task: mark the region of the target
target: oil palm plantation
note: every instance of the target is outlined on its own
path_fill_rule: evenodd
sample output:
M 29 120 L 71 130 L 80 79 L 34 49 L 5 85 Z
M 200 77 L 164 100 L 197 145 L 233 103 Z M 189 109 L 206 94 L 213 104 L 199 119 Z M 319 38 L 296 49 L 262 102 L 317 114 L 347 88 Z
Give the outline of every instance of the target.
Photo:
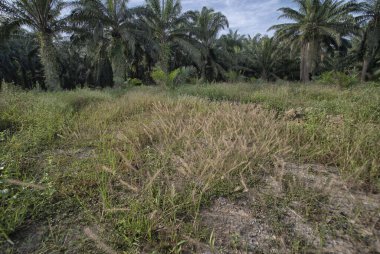
M 189 36 L 188 13 L 182 13 L 182 8 L 180 0 L 146 0 L 145 13 L 143 18 L 153 38 L 158 57 L 157 66 L 167 74 L 170 70 L 170 64 L 173 51 L 173 47 L 178 47 L 189 55 L 195 62 L 199 61 L 199 55 Z
M 244 63 L 244 58 L 243 46 L 246 39 L 245 35 L 238 34 L 238 30 L 233 31 L 230 28 L 228 33 L 223 35 L 219 38 L 218 42 L 224 50 L 229 56 L 231 64 L 231 68 L 235 71 L 242 71 Z
M 28 32 L 22 29 L 18 29 L 6 41 L 0 44 L 0 80 L 3 80 L 7 82 L 14 82 L 24 88 L 29 89 L 33 88 L 36 83 L 43 84 L 43 75 L 38 53 L 38 44 L 37 46 L 35 35 Z
M 244 42 L 246 38 L 245 35 L 242 35 L 238 33 L 238 30 L 235 30 L 235 31 L 231 29 L 230 28 L 228 33 L 221 36 L 220 38 L 220 42 L 224 44 L 225 47 L 228 52 L 233 53 L 241 50 L 243 47 Z
M 281 67 L 283 58 L 285 51 L 281 46 L 279 42 L 273 37 L 271 38 L 267 36 L 262 37 L 259 35 L 248 39 L 245 45 L 244 52 L 246 57 L 246 61 L 249 62 L 253 69 L 257 69 L 256 70 L 261 79 L 268 81 L 272 78 L 277 79 L 277 70 Z
M 61 14 L 66 5 L 66 2 L 61 0 L 2 0 L 0 3 L 0 13 L 4 15 L 1 27 L 1 35 L 5 36 L 10 34 L 12 30 L 23 25 L 28 27 L 37 33 L 41 60 L 44 69 L 45 81 L 46 87 L 50 90 L 60 90 L 60 85 L 59 68 L 56 49 L 55 49 L 53 41 L 55 35 L 66 28 L 66 24 L 65 19 L 61 18 Z
M 191 33 L 197 40 L 199 49 L 201 53 L 201 63 L 200 67 L 201 71 L 201 76 L 204 81 L 206 78 L 213 79 L 217 77 L 219 73 L 224 72 L 224 69 L 217 59 L 227 52 L 224 50 L 218 50 L 221 46 L 219 42 L 218 36 L 221 31 L 229 26 L 228 20 L 226 16 L 219 12 L 216 12 L 212 9 L 205 7 L 203 7 L 201 11 L 194 11 L 188 14 L 191 18 L 192 22 L 192 29 Z
M 380 49 L 380 0 L 368 0 L 362 3 L 361 6 L 362 15 L 358 17 L 358 20 L 364 24 L 364 31 L 362 41 L 362 45 L 360 51 L 363 61 L 361 79 L 364 83 L 367 77 L 369 68 L 373 62 Z
M 280 40 L 284 40 L 299 48 L 301 52 L 300 77 L 302 81 L 306 82 L 310 80 L 316 69 L 318 62 L 318 56 L 322 45 L 326 44 L 330 45 L 334 44 L 338 46 L 342 45 L 342 38 L 359 29 L 351 13 L 358 10 L 358 4 L 352 1 L 334 0 L 296 0 L 294 1 L 298 6 L 298 10 L 287 7 L 278 9 L 282 12 L 279 18 L 286 18 L 295 22 L 281 24 L 272 26 L 269 30 L 276 30 L 276 35 Z
M 127 79 L 127 60 L 126 55 L 128 50 L 133 51 L 139 32 L 137 22 L 134 17 L 134 10 L 127 7 L 128 0 L 78 0 L 73 3 L 74 8 L 70 16 L 75 25 L 80 28 L 82 25 L 82 34 L 87 34 L 91 40 L 93 33 L 88 33 L 88 31 L 94 31 L 102 36 L 94 35 L 98 38 L 103 37 L 102 43 L 99 43 L 99 50 L 104 48 L 106 46 L 108 52 L 112 63 L 113 77 L 115 85 L 120 85 Z

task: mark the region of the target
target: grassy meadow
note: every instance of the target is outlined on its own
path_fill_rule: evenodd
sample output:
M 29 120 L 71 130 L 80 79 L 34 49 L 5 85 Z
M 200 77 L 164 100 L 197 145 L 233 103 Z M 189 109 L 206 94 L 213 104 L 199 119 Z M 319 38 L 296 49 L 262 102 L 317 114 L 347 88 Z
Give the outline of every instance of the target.
M 336 253 L 380 253 L 380 88 L 373 85 L 362 85 L 347 89 L 322 85 L 321 84 L 224 84 L 183 86 L 173 90 L 144 86 L 125 89 L 83 90 L 59 92 L 17 91 L 3 85 L 0 97 L 0 253 L 300 253 L 309 252 Z

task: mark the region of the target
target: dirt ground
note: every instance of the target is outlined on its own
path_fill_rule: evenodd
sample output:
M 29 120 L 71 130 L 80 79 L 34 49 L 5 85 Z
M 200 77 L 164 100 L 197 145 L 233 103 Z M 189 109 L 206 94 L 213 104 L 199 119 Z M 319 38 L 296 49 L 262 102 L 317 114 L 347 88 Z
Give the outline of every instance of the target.
M 213 230 L 215 235 L 215 253 L 288 253 L 292 252 L 351 253 L 380 253 L 380 194 L 371 194 L 350 190 L 339 177 L 335 169 L 319 165 L 298 165 L 290 163 L 281 163 L 273 175 L 268 178 L 266 186 L 260 190 L 249 190 L 245 197 L 234 200 L 222 197 L 217 199 L 211 207 L 202 211 L 202 219 L 203 225 Z M 302 181 L 304 188 L 312 190 L 326 198 L 326 202 L 318 204 L 322 214 L 315 219 L 309 218 L 301 213 L 297 212 L 297 201 L 285 201 L 287 194 L 285 179 L 290 177 L 294 181 Z M 267 195 L 277 198 L 277 207 L 262 207 L 271 206 L 267 203 Z M 303 249 L 298 249 L 294 245 L 298 241 L 302 243 Z M 209 250 L 204 250 L 204 253 L 213 253 Z M 289 245 L 295 248 L 289 250 Z M 293 240 L 293 244 L 288 243 Z
M 209 229 L 212 233 L 212 239 L 204 243 L 198 243 L 197 253 L 310 253 L 380 253 L 380 194 L 372 194 L 354 190 L 347 185 L 349 181 L 341 179 L 336 168 L 319 165 L 300 165 L 279 160 L 270 174 L 266 175 L 264 183 L 254 188 L 249 189 L 237 198 L 221 197 L 215 199 L 211 206 L 203 209 L 200 215 L 202 227 Z M 12 240 L 8 242 L 3 250 L 8 249 L 5 253 L 104 253 L 85 232 L 86 221 L 73 211 L 70 213 L 62 214 L 57 217 L 26 224 L 10 236 Z M 87 158 L 93 156 L 93 149 L 79 150 L 64 152 L 58 149 L 57 154 L 63 154 L 77 158 Z M 102 229 L 94 230 L 102 236 Z

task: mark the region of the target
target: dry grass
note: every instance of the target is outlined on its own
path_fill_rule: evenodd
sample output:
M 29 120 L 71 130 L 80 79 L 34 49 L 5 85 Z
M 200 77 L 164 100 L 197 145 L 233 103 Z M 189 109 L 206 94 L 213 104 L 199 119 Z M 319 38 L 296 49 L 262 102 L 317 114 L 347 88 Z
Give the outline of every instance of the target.
M 100 237 L 93 232 L 90 228 L 86 227 L 84 230 L 85 235 L 92 240 L 101 251 L 107 254 L 116 254 L 117 252 L 112 249 L 112 248 L 107 245 L 102 241 L 101 241 Z
M 246 87 L 236 95 L 239 88 L 233 87 L 234 100 L 261 95 L 262 105 L 243 99 L 244 104 L 228 101 L 214 102 L 196 97 L 170 94 L 153 88 L 144 88 L 117 95 L 90 92 L 50 94 L 42 102 L 38 100 L 41 94 L 14 94 L 0 105 L 4 110 L 0 117 L 19 127 L 12 133 L 6 133 L 5 145 L 8 150 L 1 150 L 0 165 L 5 164 L 4 176 L 10 188 L 13 179 L 18 183 L 2 201 L 1 212 L 8 215 L 2 223 L 2 233 L 12 240 L 12 232 L 29 219 L 42 222 L 44 217 L 54 218 L 61 214 L 70 214 L 54 224 L 45 244 L 37 245 L 40 252 L 74 250 L 101 252 L 154 253 L 201 253 L 207 251 L 222 253 L 243 253 L 251 251 L 273 251 L 296 252 L 326 250 L 331 246 L 338 250 L 356 250 L 349 242 L 353 242 L 364 250 L 376 250 L 378 238 L 376 215 L 380 206 L 375 193 L 379 182 L 379 124 L 374 116 L 365 116 L 363 109 L 348 113 L 349 106 L 345 105 L 335 113 L 323 109 L 325 102 L 304 99 L 312 96 L 300 87 L 302 106 L 293 117 L 286 116 L 284 112 L 296 107 L 294 98 L 291 102 L 283 101 L 293 88 L 272 87 L 266 92 L 256 87 L 250 95 Z M 84 237 L 80 229 L 71 244 L 60 244 L 52 240 L 64 225 L 79 219 L 86 229 L 91 224 L 101 228 L 99 236 L 87 230 Z M 318 88 L 323 96 L 333 98 L 333 103 L 341 103 L 340 90 Z M 36 117 L 18 116 L 15 107 L 29 103 L 34 104 L 29 113 Z M 41 194 L 22 188 L 28 181 L 46 187 Z M 237 221 L 240 217 L 247 223 L 260 224 L 245 232 Z M 262 235 L 254 239 L 255 244 L 249 243 L 245 235 L 257 229 Z M 234 224 L 227 236 L 219 230 L 224 228 L 223 221 Z M 303 165 L 321 165 L 318 171 L 309 172 Z M 31 203 L 19 203 L 29 198 L 40 206 L 32 207 Z M 89 238 L 98 245 L 98 249 L 82 239 Z M 310 92 L 318 97 L 317 88 L 311 87 Z M 29 133 L 34 145 L 26 144 Z M 24 215 L 9 217 L 12 211 Z M 22 199 L 11 199 L 14 194 L 21 195 Z M 370 224 L 375 225 L 370 231 L 365 229 Z M 50 107 L 58 99 L 58 107 Z M 329 164 L 332 171 L 323 171 Z M 359 97 L 367 92 L 357 91 Z M 298 165 L 297 170 L 287 165 Z M 339 198 L 334 192 L 344 193 Z M 307 109 L 309 100 L 313 109 Z M 221 197 L 226 200 L 218 204 Z M 274 98 L 282 98 L 278 103 Z

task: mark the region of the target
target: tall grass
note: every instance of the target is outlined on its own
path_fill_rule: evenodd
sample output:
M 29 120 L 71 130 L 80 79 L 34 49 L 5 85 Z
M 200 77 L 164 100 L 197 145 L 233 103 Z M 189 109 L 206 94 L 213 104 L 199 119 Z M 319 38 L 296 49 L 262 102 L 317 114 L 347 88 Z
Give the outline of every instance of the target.
M 351 183 L 359 185 L 363 188 L 377 192 L 380 187 L 379 183 L 380 177 L 380 151 L 379 147 L 380 139 L 380 91 L 378 87 L 370 86 L 361 86 L 346 90 L 335 87 L 329 87 L 318 85 L 302 85 L 298 84 L 276 85 L 264 85 L 253 86 L 248 84 L 238 85 L 226 85 L 198 86 L 189 86 L 181 88 L 177 93 L 199 96 L 212 100 L 233 101 L 241 103 L 252 103 L 263 105 L 266 109 L 278 111 L 278 120 L 283 121 L 283 116 L 288 110 L 295 109 L 301 113 L 303 119 L 294 121 L 288 119 L 289 143 L 293 150 L 293 161 L 323 163 L 338 166 L 345 177 L 349 178 Z
M 350 90 L 312 85 L 307 87 L 299 85 L 266 86 L 234 85 L 222 85 L 182 87 L 175 91 L 164 91 L 159 89 L 142 87 L 123 92 L 79 90 L 74 92 L 46 93 L 8 92 L 0 94 L 1 145 L 0 154 L 2 193 L 0 212 L 2 234 L 6 238 L 29 219 L 35 220 L 43 218 L 45 214 L 56 216 L 70 209 L 85 218 L 87 225 L 97 225 L 103 227 L 102 240 L 87 226 L 84 232 L 103 249 L 136 253 L 158 251 L 164 253 L 180 253 L 184 251 L 199 251 L 200 242 L 208 242 L 213 233 L 201 225 L 200 212 L 219 196 L 238 197 L 254 188 L 262 187 L 278 161 L 332 165 L 337 167 L 351 187 L 372 192 L 380 191 L 380 119 L 379 115 L 380 97 L 379 88 L 360 87 Z M 298 114 L 289 118 L 286 113 L 293 108 Z M 303 199 L 305 195 L 293 194 L 292 199 Z

